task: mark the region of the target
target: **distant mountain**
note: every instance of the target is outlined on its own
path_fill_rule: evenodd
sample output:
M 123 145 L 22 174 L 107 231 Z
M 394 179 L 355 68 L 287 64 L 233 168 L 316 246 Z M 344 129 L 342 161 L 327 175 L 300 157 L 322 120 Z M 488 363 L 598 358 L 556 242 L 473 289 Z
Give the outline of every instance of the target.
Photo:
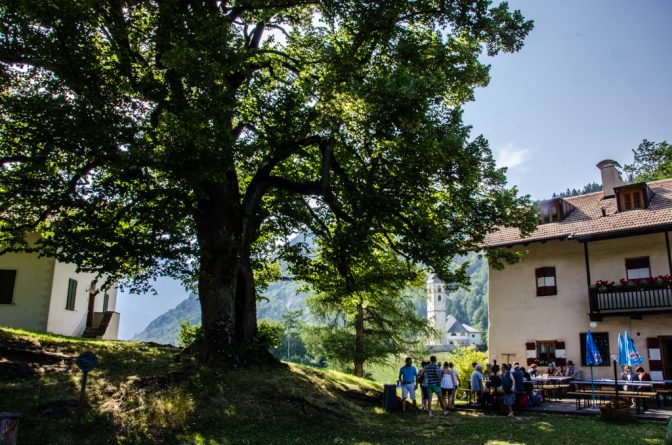
M 177 306 L 156 318 L 142 331 L 134 336 L 131 340 L 140 341 L 150 341 L 163 344 L 176 344 L 181 321 L 185 320 L 192 324 L 197 324 L 201 322 L 201 309 L 197 296 L 192 294 Z M 298 291 L 299 285 L 293 281 L 281 281 L 273 283 L 262 294 L 262 300 L 258 302 L 257 317 L 261 319 L 281 320 L 283 312 L 305 307 L 306 294 Z
M 149 323 L 147 327 L 141 332 L 135 335 L 131 340 L 138 341 L 150 341 L 163 344 L 176 344 L 181 321 L 185 320 L 192 324 L 198 324 L 201 320 L 201 315 L 200 304 L 196 295 L 191 294 L 183 301 L 174 308 L 161 315 Z

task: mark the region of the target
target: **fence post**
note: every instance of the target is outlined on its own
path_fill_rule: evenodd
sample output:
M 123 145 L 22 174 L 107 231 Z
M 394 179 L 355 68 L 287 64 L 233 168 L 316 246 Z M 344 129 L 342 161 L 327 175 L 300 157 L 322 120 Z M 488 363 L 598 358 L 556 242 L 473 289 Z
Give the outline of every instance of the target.
M 20 413 L 10 413 L 0 412 L 0 445 L 16 445 L 17 441 L 18 428 Z

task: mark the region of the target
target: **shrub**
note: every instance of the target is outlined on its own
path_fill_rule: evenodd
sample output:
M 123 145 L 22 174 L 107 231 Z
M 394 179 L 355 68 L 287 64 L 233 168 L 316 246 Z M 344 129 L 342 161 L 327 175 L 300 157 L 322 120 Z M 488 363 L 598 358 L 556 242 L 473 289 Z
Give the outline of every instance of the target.
M 203 330 L 201 324 L 192 325 L 186 321 L 182 321 L 180 324 L 180 330 L 177 336 L 177 342 L 179 347 L 185 348 L 190 346 L 199 340 L 203 338 Z

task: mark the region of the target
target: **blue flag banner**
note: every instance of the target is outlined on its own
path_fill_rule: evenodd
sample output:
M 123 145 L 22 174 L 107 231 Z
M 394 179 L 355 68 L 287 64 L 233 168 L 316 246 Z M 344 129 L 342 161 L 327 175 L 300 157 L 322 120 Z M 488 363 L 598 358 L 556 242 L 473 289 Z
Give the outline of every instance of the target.
M 626 329 L 624 336 L 624 340 L 626 347 L 627 360 L 627 364 L 631 366 L 636 366 L 642 363 L 644 359 L 634 346 L 634 343 L 627 330 Z
M 620 332 L 619 331 L 618 338 L 618 361 L 619 365 L 626 365 L 628 364 L 627 359 L 627 355 L 626 344 L 624 339 Z
M 591 366 L 600 365 L 602 362 L 602 358 L 595 342 L 589 329 L 586 335 L 586 348 L 585 346 L 586 354 L 586 365 Z

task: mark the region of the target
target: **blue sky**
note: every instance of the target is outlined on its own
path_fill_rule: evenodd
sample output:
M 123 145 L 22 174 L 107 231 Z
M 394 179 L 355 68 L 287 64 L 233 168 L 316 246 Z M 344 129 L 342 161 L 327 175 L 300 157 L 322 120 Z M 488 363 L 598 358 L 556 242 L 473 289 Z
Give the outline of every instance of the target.
M 623 164 L 632 162 L 632 151 L 643 139 L 672 141 L 672 0 L 563 0 L 513 0 L 510 4 L 536 23 L 521 52 L 490 58 L 484 55 L 483 60 L 491 65 L 491 85 L 476 92 L 476 101 L 465 105 L 464 121 L 473 126 L 473 136 L 482 134 L 489 140 L 499 164 L 509 166 L 509 182 L 518 186 L 521 192 L 542 199 L 567 188 L 579 188 L 589 182 L 601 180 L 595 164 L 608 157 Z M 174 280 L 162 279 L 156 283 L 157 295 L 120 295 L 118 309 L 121 313 L 120 338 L 128 338 L 142 329 L 153 319 L 186 298 L 187 294 Z
M 477 90 L 476 101 L 465 106 L 464 120 L 473 126 L 474 134 L 484 134 L 500 163 L 510 166 L 509 180 L 523 192 L 537 198 L 547 198 L 553 193 L 599 180 L 599 172 L 594 165 L 609 157 L 623 164 L 632 162 L 632 150 L 645 138 L 655 141 L 672 139 L 672 1 L 593 0 L 587 1 L 513 0 L 510 4 L 536 23 L 521 52 L 483 59 L 492 65 L 490 86 Z

